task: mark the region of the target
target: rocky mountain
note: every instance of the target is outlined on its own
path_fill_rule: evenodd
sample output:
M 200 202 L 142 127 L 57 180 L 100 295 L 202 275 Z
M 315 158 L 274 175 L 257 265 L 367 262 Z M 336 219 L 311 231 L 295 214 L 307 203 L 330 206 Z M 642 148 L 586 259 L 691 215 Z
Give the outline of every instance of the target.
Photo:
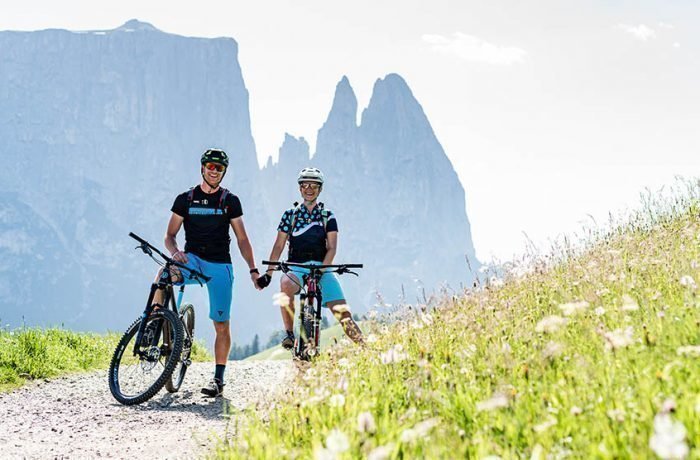
M 340 81 L 326 122 L 318 133 L 316 152 L 311 156 L 306 140 L 286 134 L 277 163 L 270 162 L 259 170 L 250 125 L 248 94 L 237 58 L 238 44 L 231 38 L 203 39 L 166 34 L 143 22 L 130 21 L 115 30 L 76 32 L 49 30 L 33 32 L 0 32 L 0 239 L 0 321 L 14 326 L 60 324 L 80 330 L 122 330 L 141 311 L 156 265 L 134 250 L 127 232 L 132 231 L 160 246 L 174 197 L 200 181 L 198 157 L 207 146 L 222 147 L 233 159 L 223 184 L 242 199 L 245 222 L 259 260 L 268 256 L 280 215 L 299 197 L 295 180 L 297 171 L 310 163 L 323 169 L 328 179 L 321 198 L 337 214 L 342 238 L 338 260 L 366 263 L 361 279 L 344 278 L 349 299 L 360 314 L 373 304 L 375 289 L 390 298 L 417 279 L 429 289 L 446 280 L 454 287 L 471 280 L 463 257 L 475 261 L 463 190 L 421 107 L 402 78 L 392 74 L 376 82 L 372 98 L 357 127 L 357 101 L 347 77 Z M 269 301 L 273 291 L 254 292 L 240 257 L 233 258 L 238 280 L 234 289 L 233 326 L 235 341 L 249 341 L 256 332 L 265 337 L 280 326 L 279 314 Z M 206 317 L 206 290 L 192 288 L 185 295 L 199 305 L 200 318 Z M 206 321 L 199 321 L 198 334 L 211 334 Z

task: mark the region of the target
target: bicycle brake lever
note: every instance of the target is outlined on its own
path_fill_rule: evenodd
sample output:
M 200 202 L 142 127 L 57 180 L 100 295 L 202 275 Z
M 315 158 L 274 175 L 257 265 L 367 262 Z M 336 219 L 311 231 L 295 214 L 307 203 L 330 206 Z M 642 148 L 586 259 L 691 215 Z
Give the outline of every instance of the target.
M 144 253 L 148 255 L 152 255 L 152 251 L 151 250 L 148 246 L 144 244 L 141 244 L 137 246 L 136 245 L 135 249 L 141 249 Z
M 352 274 L 359 277 L 359 274 L 350 270 L 346 269 L 347 270 L 343 273 L 347 273 Z

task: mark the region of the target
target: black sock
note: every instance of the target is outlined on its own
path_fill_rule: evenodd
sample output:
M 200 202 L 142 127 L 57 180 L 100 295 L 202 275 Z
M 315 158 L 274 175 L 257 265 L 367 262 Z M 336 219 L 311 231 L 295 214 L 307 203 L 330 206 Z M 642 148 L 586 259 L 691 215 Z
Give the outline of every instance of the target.
M 223 382 L 224 379 L 225 365 L 216 364 L 215 373 L 215 377 L 218 381 Z

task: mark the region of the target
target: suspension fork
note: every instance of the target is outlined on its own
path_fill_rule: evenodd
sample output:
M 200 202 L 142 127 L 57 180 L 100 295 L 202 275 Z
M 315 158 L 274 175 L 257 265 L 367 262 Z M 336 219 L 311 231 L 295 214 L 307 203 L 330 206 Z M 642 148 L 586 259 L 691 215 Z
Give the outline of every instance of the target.
M 316 302 L 315 308 L 314 331 L 314 347 L 318 350 L 320 343 L 320 328 L 322 313 L 322 292 L 320 288 L 320 275 L 318 280 L 314 279 L 314 287 Z
M 154 310 L 153 299 L 157 290 L 163 288 L 165 291 L 163 306 L 166 307 L 173 297 L 172 292 L 172 288 L 164 281 L 162 276 L 158 283 L 152 283 L 146 306 L 142 315 L 133 350 L 133 354 L 134 356 L 142 354 L 139 349 L 146 327 L 146 321 L 153 311 Z M 152 345 L 157 344 L 162 328 L 162 322 L 158 321 L 152 343 Z M 169 270 L 165 269 L 164 274 L 169 275 Z

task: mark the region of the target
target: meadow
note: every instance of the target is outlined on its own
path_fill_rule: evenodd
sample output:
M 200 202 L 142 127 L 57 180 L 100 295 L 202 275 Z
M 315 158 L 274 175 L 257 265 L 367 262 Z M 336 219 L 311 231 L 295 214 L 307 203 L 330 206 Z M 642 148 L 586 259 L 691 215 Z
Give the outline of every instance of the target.
M 116 333 L 100 334 L 76 332 L 60 328 L 31 328 L 27 327 L 12 329 L 6 328 L 0 330 L 0 391 L 8 391 L 19 387 L 33 380 L 51 378 L 67 374 L 108 368 L 112 355 L 121 335 Z M 192 359 L 197 362 L 212 359 L 202 342 L 195 342 Z
M 321 357 L 300 374 L 283 399 L 264 411 L 253 409 L 235 415 L 239 434 L 221 443 L 212 456 L 227 458 L 385 459 L 390 458 L 606 458 L 700 458 L 700 301 L 697 284 L 700 280 L 700 180 L 680 182 L 670 194 L 646 194 L 640 210 L 621 216 L 604 227 L 583 228 L 580 236 L 559 239 L 547 254 L 531 253 L 521 259 L 480 273 L 476 286 L 459 293 L 448 289 L 424 302 L 376 306 L 363 326 L 367 344 L 362 348 L 344 339 L 327 347 Z

